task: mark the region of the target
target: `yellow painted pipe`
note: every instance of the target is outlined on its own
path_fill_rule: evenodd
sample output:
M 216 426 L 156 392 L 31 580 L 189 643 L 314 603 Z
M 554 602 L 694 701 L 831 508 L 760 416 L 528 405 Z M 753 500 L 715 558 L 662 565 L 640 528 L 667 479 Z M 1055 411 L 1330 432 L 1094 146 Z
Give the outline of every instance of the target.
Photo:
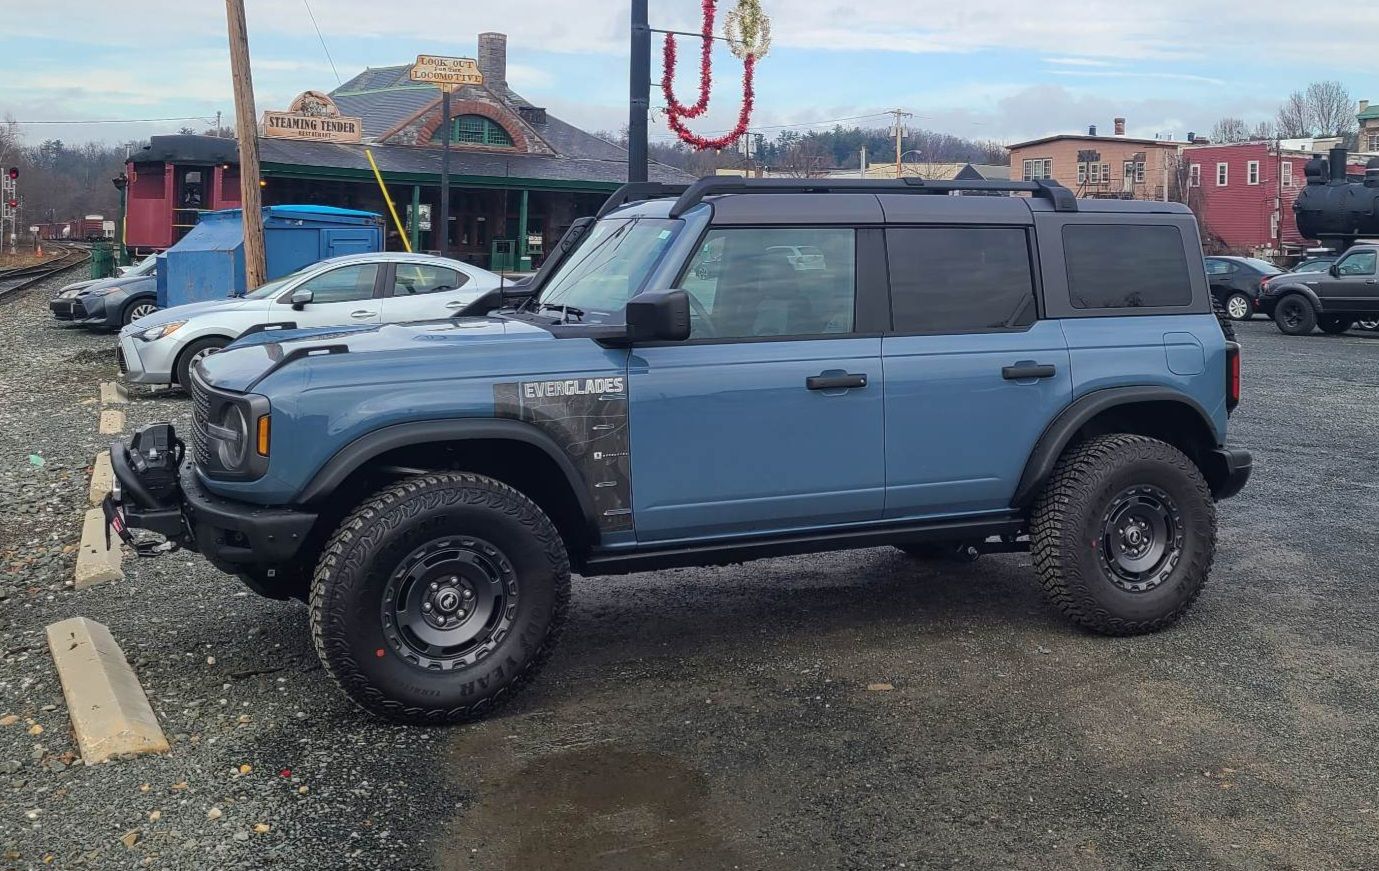
M 403 225 L 399 218 L 397 211 L 384 182 L 371 151 L 366 148 L 365 152 L 379 186 L 407 253 L 413 253 L 409 238 Z

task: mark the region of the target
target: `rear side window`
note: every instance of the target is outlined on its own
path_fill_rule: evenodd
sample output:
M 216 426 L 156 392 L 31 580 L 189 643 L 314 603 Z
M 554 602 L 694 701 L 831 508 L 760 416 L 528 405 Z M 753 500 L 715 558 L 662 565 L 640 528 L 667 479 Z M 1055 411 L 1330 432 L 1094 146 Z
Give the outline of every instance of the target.
M 1026 230 L 1019 228 L 927 227 L 887 229 L 887 238 L 894 330 L 903 333 L 960 333 L 1029 327 L 1036 318 L 1032 263 Z
M 1192 285 L 1181 234 L 1176 227 L 1132 225 L 1067 225 L 1062 231 L 1071 303 L 1078 309 L 1110 309 L 1188 306 L 1192 301 Z

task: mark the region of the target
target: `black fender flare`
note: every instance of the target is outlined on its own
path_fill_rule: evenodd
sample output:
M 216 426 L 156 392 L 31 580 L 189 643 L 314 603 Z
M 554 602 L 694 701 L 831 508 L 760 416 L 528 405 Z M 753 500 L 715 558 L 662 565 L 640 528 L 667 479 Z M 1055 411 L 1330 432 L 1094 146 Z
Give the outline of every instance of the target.
M 1170 388 L 1157 386 L 1126 386 L 1094 391 L 1077 399 L 1063 410 L 1044 431 L 1031 453 L 1012 500 L 1012 508 L 1023 509 L 1030 506 L 1052 473 L 1058 460 L 1079 429 L 1100 414 L 1115 407 L 1153 402 L 1172 402 L 1191 409 L 1201 420 L 1208 433 L 1216 433 L 1210 417 L 1198 402 L 1188 395 Z M 1217 447 L 1212 444 L 1203 446 L 1209 449 Z
M 311 505 L 328 498 L 352 474 L 374 458 L 396 449 L 424 444 L 481 440 L 510 441 L 530 445 L 540 450 L 558 466 L 575 496 L 593 541 L 599 540 L 597 516 L 588 488 L 575 464 L 550 436 L 530 424 L 521 421 L 500 419 L 449 419 L 396 424 L 381 428 L 360 437 L 336 452 L 292 501 L 298 505 Z
M 1271 294 L 1275 308 L 1287 295 L 1296 294 L 1304 296 L 1310 303 L 1316 313 L 1321 314 L 1324 310 L 1322 303 L 1315 291 L 1303 284 L 1290 284 L 1279 289 L 1276 294 Z

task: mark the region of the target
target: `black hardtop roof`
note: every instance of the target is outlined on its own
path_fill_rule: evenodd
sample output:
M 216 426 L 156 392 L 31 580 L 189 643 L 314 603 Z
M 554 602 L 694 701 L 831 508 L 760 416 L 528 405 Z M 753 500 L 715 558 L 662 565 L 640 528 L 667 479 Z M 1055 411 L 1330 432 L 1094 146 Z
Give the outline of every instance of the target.
M 924 221 L 1031 223 L 1039 213 L 1089 214 L 1192 214 L 1185 205 L 1169 202 L 1111 199 L 1076 199 L 1072 192 L 1053 181 L 1015 182 L 980 180 L 936 181 L 908 178 L 901 181 L 870 180 L 748 179 L 733 176 L 704 178 L 690 186 L 654 183 L 628 184 L 611 196 L 599 213 L 599 218 L 612 214 L 676 219 L 702 203 L 712 203 L 715 223 L 849 223 L 878 224 Z M 1027 192 L 1030 196 L 991 195 Z M 982 194 L 955 197 L 949 194 Z

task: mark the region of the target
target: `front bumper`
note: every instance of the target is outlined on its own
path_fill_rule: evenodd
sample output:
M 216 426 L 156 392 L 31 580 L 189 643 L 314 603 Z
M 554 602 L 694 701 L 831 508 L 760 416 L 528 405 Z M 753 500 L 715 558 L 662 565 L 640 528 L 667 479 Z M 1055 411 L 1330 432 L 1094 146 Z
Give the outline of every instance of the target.
M 62 321 L 69 321 L 73 320 L 73 311 L 74 299 L 70 297 L 58 297 L 50 301 L 50 310 L 55 318 Z
M 281 566 L 298 555 L 317 519 L 318 514 L 287 508 L 268 508 L 219 497 L 205 488 L 192 462 L 184 462 L 178 472 L 178 486 L 175 494 L 159 499 L 152 494 L 131 463 L 129 441 L 121 439 L 111 444 L 111 463 L 118 486 L 109 498 L 113 508 L 130 528 L 147 529 L 198 551 L 219 566 L 227 569 Z
M 87 325 L 96 325 L 103 324 L 107 319 L 107 297 L 87 295 L 74 298 L 71 310 L 72 319 Z
M 172 380 L 172 364 L 171 355 L 164 353 L 158 342 L 145 342 L 130 335 L 119 336 L 119 353 L 118 358 L 122 374 L 128 382 L 140 384 L 170 384 Z
M 1214 498 L 1218 501 L 1228 499 L 1238 494 L 1247 484 L 1252 472 L 1252 456 L 1247 450 L 1222 448 L 1213 451 L 1208 455 L 1204 470 Z

